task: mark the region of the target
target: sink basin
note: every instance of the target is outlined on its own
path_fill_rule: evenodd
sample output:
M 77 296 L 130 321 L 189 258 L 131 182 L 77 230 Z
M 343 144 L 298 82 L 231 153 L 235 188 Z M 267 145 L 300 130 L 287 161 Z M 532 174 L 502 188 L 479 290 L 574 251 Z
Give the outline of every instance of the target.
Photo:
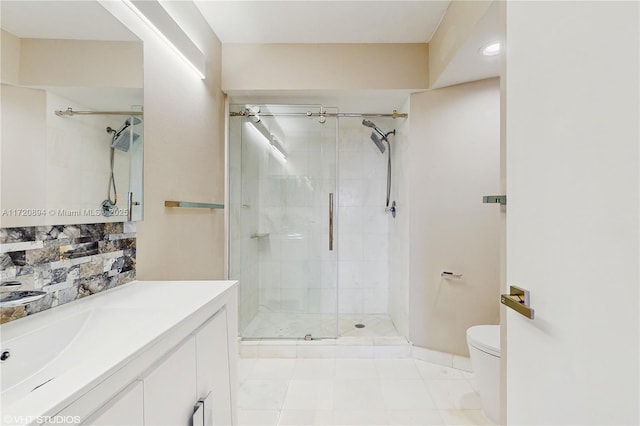
M 0 362 L 0 386 L 4 393 L 54 362 L 64 350 L 76 337 L 85 324 L 91 312 L 84 311 L 47 325 L 43 327 L 7 340 L 3 339 L 0 348 L 1 353 L 9 352 L 8 359 Z
M 9 351 L 10 357 L 0 363 L 1 393 L 3 404 L 9 404 L 24 397 L 39 388 L 49 384 L 78 368 L 89 364 L 102 365 L 106 368 L 112 367 L 109 360 L 120 359 L 114 354 L 133 350 L 146 333 L 153 329 L 158 310 L 146 308 L 115 308 L 107 307 L 90 309 L 77 313 L 33 331 L 8 340 L 2 340 L 2 352 Z

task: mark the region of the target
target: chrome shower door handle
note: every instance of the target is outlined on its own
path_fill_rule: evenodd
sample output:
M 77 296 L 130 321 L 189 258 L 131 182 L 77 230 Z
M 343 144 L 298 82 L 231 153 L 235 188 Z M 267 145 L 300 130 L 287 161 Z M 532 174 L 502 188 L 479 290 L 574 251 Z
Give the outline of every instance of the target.
M 329 193 L 329 251 L 333 251 L 333 233 L 334 223 L 333 225 L 334 219 L 334 193 Z
M 133 192 L 128 192 L 127 195 L 127 221 L 131 222 L 132 220 L 132 211 L 134 203 L 133 202 Z
M 133 219 L 133 214 L 132 216 L 134 206 L 138 206 L 142 203 L 134 201 L 133 200 L 133 192 L 128 192 L 127 195 L 127 221 L 131 222 Z

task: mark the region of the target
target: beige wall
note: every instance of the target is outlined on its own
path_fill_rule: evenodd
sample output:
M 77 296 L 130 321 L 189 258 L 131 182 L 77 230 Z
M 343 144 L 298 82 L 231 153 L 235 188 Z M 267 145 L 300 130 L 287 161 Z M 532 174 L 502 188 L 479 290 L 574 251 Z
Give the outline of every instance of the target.
M 416 345 L 453 354 L 468 355 L 465 332 L 468 327 L 478 324 L 497 324 L 499 320 L 499 249 L 500 217 L 499 206 L 482 204 L 482 196 L 499 193 L 500 188 L 500 95 L 498 79 L 490 79 L 412 95 L 411 100 L 409 155 L 410 260 L 409 265 L 410 287 L 410 339 Z M 442 270 L 465 274 L 462 281 L 445 280 L 440 277 Z
M 0 30 L 1 53 L 0 56 L 0 74 L 1 82 L 5 84 L 18 84 L 19 80 L 20 56 L 20 39 L 9 33 L 3 30 Z
M 97 87 L 143 88 L 142 44 L 138 42 L 81 40 L 21 39 L 3 30 L 1 34 L 2 53 L 0 57 L 0 66 L 2 83 L 18 85 L 45 86 Z
M 477 24 L 488 10 L 493 1 L 452 1 L 442 21 L 433 36 L 429 44 L 429 87 L 433 86 L 457 52 L 465 43 Z
M 20 72 L 20 85 L 89 86 L 124 87 L 135 88 L 142 87 L 141 43 L 137 42 L 109 41 L 29 39 L 21 39 Z
M 224 44 L 223 49 L 222 88 L 226 91 L 259 90 L 360 90 L 423 89 L 428 88 L 429 60 L 428 44 L 419 44 Z
M 157 279 L 163 280 L 218 279 L 224 278 L 224 214 L 223 210 L 164 208 L 164 200 L 175 200 L 220 203 L 224 202 L 224 98 L 220 88 L 221 44 L 211 31 L 201 35 L 201 40 L 207 41 L 200 46 L 207 59 L 207 78 L 203 81 L 166 46 L 160 42 L 157 36 L 123 5 L 105 0 L 102 5 L 109 10 L 144 41 L 145 127 L 144 182 L 144 221 L 137 223 L 137 277 L 144 280 Z

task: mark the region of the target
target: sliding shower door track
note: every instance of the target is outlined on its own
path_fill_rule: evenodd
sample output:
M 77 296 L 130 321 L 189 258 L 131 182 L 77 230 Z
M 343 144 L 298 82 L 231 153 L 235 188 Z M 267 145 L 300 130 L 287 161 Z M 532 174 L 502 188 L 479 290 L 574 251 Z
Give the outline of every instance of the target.
M 294 340 L 299 341 L 315 341 L 336 339 L 338 337 L 336 336 L 311 337 L 310 335 L 300 337 L 240 337 L 240 341 L 266 341 L 264 340 L 273 341 L 290 341 Z M 308 339 L 307 336 L 310 336 Z

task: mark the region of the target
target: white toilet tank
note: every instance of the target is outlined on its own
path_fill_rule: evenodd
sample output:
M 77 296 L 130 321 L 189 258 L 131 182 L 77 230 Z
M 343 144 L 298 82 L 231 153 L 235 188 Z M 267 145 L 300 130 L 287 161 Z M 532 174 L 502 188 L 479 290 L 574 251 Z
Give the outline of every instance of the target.
M 498 424 L 500 419 L 500 325 L 480 325 L 471 327 L 466 332 L 469 351 L 473 370 L 476 376 L 478 390 L 485 413 L 494 423 Z

